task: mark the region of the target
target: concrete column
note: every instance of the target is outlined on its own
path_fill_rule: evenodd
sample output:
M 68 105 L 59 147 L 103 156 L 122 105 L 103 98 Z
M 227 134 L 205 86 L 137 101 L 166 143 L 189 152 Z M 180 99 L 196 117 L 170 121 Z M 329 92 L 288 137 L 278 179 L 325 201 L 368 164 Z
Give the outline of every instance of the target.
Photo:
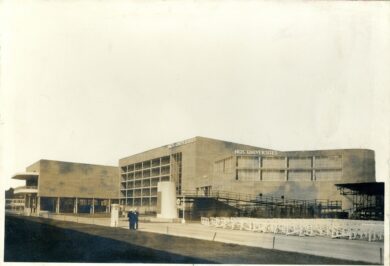
M 177 212 L 176 197 L 176 187 L 174 182 L 159 182 L 158 185 L 158 192 L 160 192 L 160 196 L 158 200 L 161 202 L 161 209 L 158 211 L 157 216 L 159 218 L 167 218 L 171 219 L 173 218 L 177 218 L 178 214 Z
M 262 158 L 260 155 L 258 158 L 258 170 L 259 168 L 258 175 L 258 180 L 261 181 L 262 181 L 262 168 L 261 170 L 262 166 Z
M 36 207 L 37 205 L 36 211 L 38 215 L 40 211 L 40 202 L 41 198 L 39 197 L 37 197 L 37 202 Z
M 312 159 L 312 180 L 315 181 L 316 180 L 315 165 L 315 156 L 313 156 Z
M 60 212 L 60 197 L 58 197 L 56 201 L 56 213 L 59 214 Z
M 37 209 L 37 201 L 36 203 L 37 199 L 37 198 L 33 196 L 31 196 L 32 202 L 32 212 L 35 213 L 36 213 Z
M 95 200 L 93 197 L 92 202 L 92 214 L 94 214 L 94 211 L 95 207 L 94 209 L 95 204 Z
M 31 215 L 31 199 L 30 195 L 26 195 L 26 203 L 27 201 L 26 205 L 25 214 L 29 216 Z
M 288 156 L 286 156 L 285 159 L 285 170 L 286 168 L 285 173 L 285 181 L 288 181 Z
M 78 212 L 78 199 L 77 196 L 74 200 L 74 209 L 73 211 L 76 215 Z
M 108 205 L 106 209 L 106 212 L 109 213 L 111 212 L 111 199 L 108 199 Z

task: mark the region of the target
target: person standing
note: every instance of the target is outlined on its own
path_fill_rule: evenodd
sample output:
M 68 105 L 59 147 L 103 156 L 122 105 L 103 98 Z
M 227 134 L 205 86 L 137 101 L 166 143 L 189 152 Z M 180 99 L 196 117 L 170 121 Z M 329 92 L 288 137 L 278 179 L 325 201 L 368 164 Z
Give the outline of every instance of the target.
M 138 228 L 139 223 L 138 222 L 138 218 L 139 214 L 137 210 L 135 210 L 134 213 L 134 229 L 137 230 Z
M 130 230 L 134 230 L 134 215 L 133 211 L 129 211 L 127 215 L 129 222 L 129 228 Z

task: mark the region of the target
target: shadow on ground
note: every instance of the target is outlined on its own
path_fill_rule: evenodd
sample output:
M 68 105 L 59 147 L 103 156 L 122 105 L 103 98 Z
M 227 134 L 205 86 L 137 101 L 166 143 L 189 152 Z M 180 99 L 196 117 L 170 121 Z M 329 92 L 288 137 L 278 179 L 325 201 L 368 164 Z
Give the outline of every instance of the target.
M 151 248 L 143 247 L 116 240 L 88 234 L 69 229 L 58 228 L 52 225 L 34 222 L 7 216 L 6 221 L 4 261 L 11 262 L 133 262 L 158 263 L 156 262 L 173 263 L 213 263 L 210 261 L 174 254 L 167 252 L 155 250 Z
M 9 262 L 84 262 L 119 263 L 123 262 L 134 263 L 193 263 L 201 264 L 205 263 L 254 264 L 366 264 L 366 263 L 322 257 L 297 253 L 251 247 L 180 237 L 143 232 L 131 232 L 125 229 L 51 220 L 29 217 L 20 217 L 6 216 L 5 223 L 5 238 L 4 261 Z

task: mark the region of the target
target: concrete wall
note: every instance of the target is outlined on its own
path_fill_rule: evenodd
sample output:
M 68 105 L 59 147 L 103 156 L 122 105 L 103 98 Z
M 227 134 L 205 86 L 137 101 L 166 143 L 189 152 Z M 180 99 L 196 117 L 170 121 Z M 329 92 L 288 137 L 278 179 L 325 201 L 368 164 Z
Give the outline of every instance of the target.
M 375 153 L 373 150 L 363 149 L 336 149 L 334 150 L 326 150 L 304 151 L 294 151 L 284 152 L 284 155 L 289 156 L 322 156 L 341 155 L 343 164 L 342 167 L 342 183 L 371 182 L 375 182 Z
M 361 150 L 342 150 L 343 158 L 343 182 L 345 179 L 345 183 L 366 182 L 375 182 L 375 155 L 374 151 L 370 150 L 366 150 L 361 149 Z
M 196 137 L 184 141 L 160 147 L 124 158 L 119 160 L 119 165 L 121 172 L 124 171 L 122 167 L 166 156 L 169 156 L 178 153 L 182 153 L 182 190 L 187 191 L 193 191 L 197 188 L 209 184 L 213 174 L 214 161 L 220 156 L 233 153 L 235 149 L 254 149 L 259 150 L 260 148 L 212 139 L 200 137 Z
M 168 147 L 168 145 L 157 148 L 138 154 L 133 155 L 119 160 L 119 167 L 137 163 L 154 159 L 166 156 L 177 153 L 182 153 L 182 175 L 183 189 L 188 189 L 191 187 L 189 181 L 196 177 L 196 160 L 195 162 L 196 154 L 196 141 L 194 138 L 194 142 L 192 142 L 178 146 L 172 147 Z
M 153 159 L 170 155 L 170 150 L 167 146 L 164 146 L 153 149 L 137 154 L 133 155 L 120 159 L 119 160 L 119 167 L 124 166 Z
M 337 150 L 315 151 L 307 151 L 285 152 L 282 156 L 323 156 L 342 155 L 342 175 L 340 179 L 325 181 L 320 181 L 316 180 L 308 181 L 245 181 L 235 180 L 235 169 L 231 173 L 221 174 L 215 173 L 213 180 L 210 183 L 214 190 L 227 191 L 257 195 L 261 193 L 265 196 L 281 197 L 282 195 L 287 199 L 304 199 L 309 200 L 313 199 L 336 200 L 342 201 L 343 209 L 347 209 L 352 207 L 352 200 L 351 196 L 341 196 L 335 184 L 346 183 L 375 182 L 375 156 L 374 151 L 361 149 L 352 149 L 350 150 Z
M 343 200 L 343 208 L 349 208 L 352 201 L 348 198 L 340 195 L 336 188 L 335 184 L 342 183 L 369 182 L 375 182 L 375 156 L 372 150 L 357 149 L 343 150 L 292 151 L 288 152 L 276 151 L 277 156 L 302 157 L 342 155 L 342 175 L 340 179 L 332 181 L 320 181 L 316 180 L 300 181 L 243 181 L 235 180 L 235 168 L 231 173 L 219 175 L 214 172 L 214 161 L 228 157 L 235 156 L 234 150 L 265 151 L 274 151 L 247 145 L 234 143 L 201 137 L 197 137 L 171 145 L 167 145 L 138 154 L 127 157 L 119 160 L 119 165 L 123 166 L 182 152 L 182 190 L 189 191 L 193 191 L 197 188 L 201 187 L 212 186 L 212 190 L 229 191 L 248 194 L 257 194 L 261 193 L 265 196 L 273 196 L 278 197 L 283 196 L 289 199 L 318 199 Z
M 196 148 L 196 158 L 195 156 L 196 169 L 193 175 L 190 180 L 186 180 L 187 186 L 193 190 L 195 187 L 199 187 L 212 185 L 212 181 L 214 176 L 214 162 L 218 159 L 222 157 L 231 156 L 235 150 L 269 150 L 252 146 L 223 141 L 200 137 L 197 137 Z
M 27 171 L 30 172 L 39 172 L 40 170 L 40 162 L 42 161 L 38 161 L 34 163 L 26 168 Z
M 119 176 L 118 167 L 87 164 L 65 162 L 46 160 L 40 160 L 40 161 L 26 168 L 27 171 L 35 171 L 39 172 L 38 191 L 38 196 L 43 197 L 68 197 L 91 198 L 118 198 L 119 194 Z
M 218 158 L 233 153 L 236 149 L 259 150 L 268 150 L 257 147 L 212 139 L 201 137 L 195 137 L 188 143 L 172 147 L 168 145 L 157 148 L 127 157 L 119 160 L 119 167 L 124 166 L 168 155 L 181 152 L 183 156 L 182 159 L 182 190 L 195 190 L 195 188 L 200 186 L 209 185 L 210 181 L 213 176 L 214 161 Z

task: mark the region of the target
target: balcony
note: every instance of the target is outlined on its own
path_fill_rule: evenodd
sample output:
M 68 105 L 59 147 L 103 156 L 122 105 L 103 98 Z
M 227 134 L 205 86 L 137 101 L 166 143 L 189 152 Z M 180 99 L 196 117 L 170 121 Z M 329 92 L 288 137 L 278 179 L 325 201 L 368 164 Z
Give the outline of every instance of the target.
M 24 199 L 6 199 L 5 202 L 6 202 L 6 206 L 13 207 L 21 207 L 25 206 L 25 202 Z
M 25 172 L 21 173 L 18 173 L 13 176 L 12 179 L 25 180 L 31 179 L 35 179 L 39 177 L 39 173 L 37 172 Z
M 28 194 L 37 193 L 38 191 L 38 187 L 36 186 L 19 186 L 21 187 L 16 187 L 14 190 L 14 194 Z

